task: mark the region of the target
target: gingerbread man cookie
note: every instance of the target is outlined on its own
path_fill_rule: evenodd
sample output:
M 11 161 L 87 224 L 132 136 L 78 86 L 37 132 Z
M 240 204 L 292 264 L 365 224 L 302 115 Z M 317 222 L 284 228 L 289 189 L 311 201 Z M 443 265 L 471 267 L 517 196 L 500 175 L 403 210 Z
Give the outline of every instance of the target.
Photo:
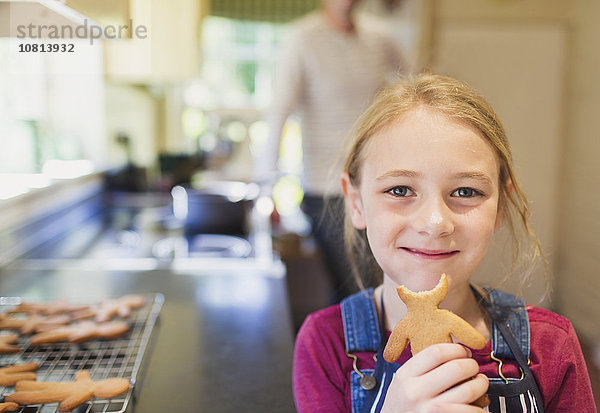
M 4 329 L 19 330 L 21 334 L 25 335 L 30 334 L 41 329 L 46 329 L 49 327 L 53 327 L 67 324 L 72 320 L 67 314 L 61 314 L 49 316 L 44 316 L 40 314 L 31 314 L 31 316 L 26 318 L 12 318 L 4 315 L 0 315 L 0 329 Z
M 8 312 L 14 314 L 24 313 L 29 314 L 37 314 L 39 313 L 47 315 L 52 315 L 64 313 L 69 313 L 77 311 L 82 311 L 90 307 L 86 305 L 76 305 L 70 304 L 65 300 L 63 299 L 55 302 L 43 303 L 22 303 Z
M 11 402 L 7 402 L 3 403 L 0 403 L 0 412 L 13 412 L 18 410 L 19 406 L 17 403 Z
M 16 353 L 21 350 L 19 347 L 14 345 L 18 340 L 18 336 L 14 334 L 9 334 L 5 335 L 0 335 L 0 354 L 9 354 Z
M 108 339 L 112 339 L 120 336 L 124 334 L 129 330 L 129 326 L 126 322 L 120 321 L 115 321 L 103 323 L 97 323 L 89 321 L 77 323 L 71 325 L 54 328 L 36 334 L 31 337 L 31 345 L 37 345 L 54 342 L 62 342 L 67 341 L 73 343 L 79 343 L 88 340 L 97 338 Z
M 111 320 L 113 317 L 118 316 L 122 318 L 126 318 L 130 316 L 132 310 L 140 308 L 145 304 L 145 299 L 142 295 L 130 294 L 118 298 L 101 301 L 96 309 L 89 309 L 75 313 L 74 317 L 78 319 L 89 318 L 94 318 L 96 322 L 103 322 Z
M 32 372 L 38 368 L 38 364 L 34 362 L 24 364 L 11 366 L 9 366 L 0 368 L 0 386 L 11 386 L 15 385 L 18 381 L 25 380 L 36 380 L 36 374 Z
M 15 388 L 16 392 L 5 397 L 6 402 L 14 402 L 22 405 L 39 404 L 59 402 L 59 412 L 65 412 L 70 411 L 95 396 L 99 398 L 108 399 L 115 397 L 124 393 L 130 389 L 130 382 L 122 378 L 111 378 L 100 381 L 93 381 L 90 377 L 88 370 L 82 370 L 77 373 L 73 382 L 49 382 L 21 381 L 16 384 Z
M 452 343 L 452 335 L 462 344 L 475 349 L 482 349 L 486 343 L 485 338 L 479 332 L 463 319 L 451 312 L 438 307 L 447 294 L 448 286 L 446 275 L 442 274 L 437 286 L 432 290 L 420 292 L 412 292 L 404 286 L 397 287 L 397 293 L 407 307 L 407 312 L 405 316 L 394 328 L 385 347 L 383 355 L 385 360 L 392 363 L 398 359 L 409 342 L 411 346 L 411 351 L 414 355 L 432 344 L 441 343 Z M 489 399 L 484 395 L 472 404 L 481 407 L 489 406 Z
M 441 309 L 438 306 L 446 296 L 448 285 L 446 275 L 443 274 L 437 286 L 432 290 L 415 293 L 403 286 L 397 288 L 398 294 L 407 307 L 407 312 L 405 316 L 394 328 L 384 351 L 384 360 L 394 363 L 400 356 L 406 346 L 410 341 L 413 356 L 430 345 L 438 343 L 452 343 L 452 335 L 461 343 L 475 349 L 482 349 L 486 343 L 485 338 L 467 322 L 455 314 L 447 310 Z

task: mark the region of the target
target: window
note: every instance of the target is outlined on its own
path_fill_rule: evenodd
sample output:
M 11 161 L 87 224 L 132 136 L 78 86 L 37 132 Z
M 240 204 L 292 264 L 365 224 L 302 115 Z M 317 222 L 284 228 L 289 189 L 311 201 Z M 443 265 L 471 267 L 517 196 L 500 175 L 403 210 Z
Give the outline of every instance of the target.
M 226 146 L 241 146 L 245 138 L 251 151 L 265 142 L 268 131 L 264 119 L 264 111 L 270 103 L 272 94 L 272 84 L 280 41 L 285 31 L 285 25 L 278 23 L 247 21 L 211 16 L 204 19 L 202 37 L 203 53 L 201 78 L 189 83 L 184 92 L 184 103 L 186 107 L 182 117 L 182 125 L 189 138 L 197 138 L 200 150 L 218 151 L 222 146 L 220 141 L 226 141 Z M 279 166 L 285 175 L 275 186 L 273 194 L 276 206 L 282 216 L 296 214 L 303 195 L 299 178 L 302 167 L 301 135 L 298 123 L 292 119 L 287 124 L 282 138 Z M 232 132 L 244 130 L 244 137 Z M 252 164 L 245 169 L 251 171 Z
M 271 85 L 277 54 L 277 48 L 285 27 L 280 24 L 234 20 L 220 17 L 206 17 L 203 23 L 202 41 L 203 55 L 202 81 L 206 85 L 208 94 L 207 100 L 201 102 L 204 106 L 221 108 L 228 107 L 242 108 L 247 107 L 264 108 L 269 104 L 271 95 Z
M 106 142 L 104 96 L 104 81 L 102 71 L 102 44 L 91 46 L 85 40 L 69 39 L 69 43 L 74 43 L 78 52 L 68 56 L 58 53 L 18 53 L 18 45 L 30 41 L 26 39 L 0 38 L 0 199 L 7 199 L 35 188 L 48 185 L 52 179 L 75 177 L 89 173 L 105 162 L 105 149 Z M 44 40 L 45 44 L 60 43 L 60 40 Z

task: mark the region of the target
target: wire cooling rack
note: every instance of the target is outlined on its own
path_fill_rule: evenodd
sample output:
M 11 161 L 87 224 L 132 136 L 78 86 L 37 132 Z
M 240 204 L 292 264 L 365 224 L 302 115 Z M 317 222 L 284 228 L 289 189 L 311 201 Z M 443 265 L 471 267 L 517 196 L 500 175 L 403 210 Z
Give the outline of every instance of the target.
M 152 332 L 164 301 L 163 294 L 145 295 L 146 303 L 141 309 L 135 310 L 127 320 L 131 329 L 122 337 L 110 340 L 93 340 L 79 344 L 57 343 L 34 346 L 29 346 L 29 338 L 21 336 L 17 345 L 22 349 L 16 354 L 0 355 L 0 367 L 31 362 L 37 362 L 39 366 L 36 372 L 38 381 L 72 381 L 79 370 L 88 370 L 93 380 L 101 380 L 111 377 L 120 377 L 130 380 L 132 388 L 126 393 L 110 400 L 93 398 L 72 411 L 78 413 L 121 413 L 131 411 L 136 392 L 136 383 L 142 380 L 145 357 L 149 352 Z M 50 404 L 25 406 L 20 408 L 19 413 L 58 413 L 58 402 Z M 0 297 L 0 313 L 8 311 L 21 300 L 13 297 Z M 14 387 L 0 387 L 1 402 L 5 396 L 14 392 Z M 96 303 L 91 301 L 82 303 L 92 305 Z

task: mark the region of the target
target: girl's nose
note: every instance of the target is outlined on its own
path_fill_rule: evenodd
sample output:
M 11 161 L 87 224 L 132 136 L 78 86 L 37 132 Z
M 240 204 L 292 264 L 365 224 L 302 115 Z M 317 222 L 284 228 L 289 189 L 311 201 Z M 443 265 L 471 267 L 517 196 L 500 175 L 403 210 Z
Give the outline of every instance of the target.
M 454 229 L 454 225 L 451 212 L 443 202 L 433 202 L 430 204 L 424 204 L 417 212 L 414 218 L 413 226 L 417 232 L 432 237 L 442 237 L 453 233 Z

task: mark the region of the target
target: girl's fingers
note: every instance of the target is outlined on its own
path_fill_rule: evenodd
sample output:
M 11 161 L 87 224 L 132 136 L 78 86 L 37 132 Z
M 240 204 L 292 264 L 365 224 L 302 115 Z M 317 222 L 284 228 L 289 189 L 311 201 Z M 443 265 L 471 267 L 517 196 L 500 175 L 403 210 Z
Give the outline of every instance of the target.
M 458 359 L 471 358 L 470 350 L 463 346 L 455 343 L 443 343 L 433 345 L 428 347 L 411 358 L 406 362 L 397 373 L 407 377 L 420 376 L 451 360 Z
M 446 403 L 442 404 L 437 404 L 430 406 L 427 410 L 428 413 L 482 413 L 486 411 L 476 406 L 469 406 L 471 405 L 466 406 L 463 404 L 457 404 Z
M 470 350 L 458 344 L 452 343 L 445 343 L 431 346 L 418 353 L 399 368 L 392 380 L 384 405 L 390 412 L 401 406 L 404 412 L 408 407 L 420 411 L 425 407 L 427 412 L 451 412 L 480 413 L 484 410 L 468 404 L 476 400 L 485 393 L 488 387 L 487 377 L 478 374 L 479 367 L 476 361 L 472 359 Z
M 471 403 L 473 402 L 485 394 L 489 386 L 488 378 L 482 374 L 478 374 L 477 376 L 462 383 L 457 385 L 441 394 L 436 398 L 436 402 L 449 403 Z
M 475 360 L 468 358 L 461 358 L 448 361 L 431 371 L 418 378 L 418 380 L 428 384 L 427 389 L 430 395 L 437 395 L 442 393 L 465 381 L 469 380 L 478 374 L 479 370 L 478 364 Z M 463 402 L 465 400 L 455 400 Z

